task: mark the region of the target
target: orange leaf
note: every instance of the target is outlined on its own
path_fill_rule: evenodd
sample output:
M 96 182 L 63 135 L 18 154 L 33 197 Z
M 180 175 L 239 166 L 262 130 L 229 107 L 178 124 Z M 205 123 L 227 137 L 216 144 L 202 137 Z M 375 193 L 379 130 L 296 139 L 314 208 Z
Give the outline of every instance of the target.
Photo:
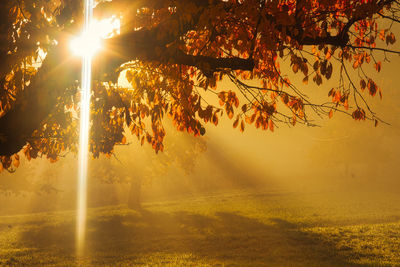
M 229 119 L 232 119 L 234 115 L 234 113 L 232 109 L 228 111 L 228 115 Z
M 269 127 L 270 131 L 272 131 L 273 133 L 274 129 L 274 124 L 272 120 L 269 120 Z
M 141 145 L 143 145 L 145 140 L 145 136 L 142 136 L 141 141 Z
M 233 128 L 236 128 L 237 127 L 239 122 L 239 118 L 238 118 L 234 121 L 233 126 Z
M 240 131 L 243 132 L 244 132 L 245 126 L 244 122 L 242 119 L 240 126 Z
M 378 73 L 379 71 L 380 73 L 381 67 L 381 62 L 380 61 L 376 63 L 375 62 L 374 66 Z
M 20 163 L 19 156 L 17 155 L 16 154 L 13 162 L 13 164 L 15 167 L 19 167 Z

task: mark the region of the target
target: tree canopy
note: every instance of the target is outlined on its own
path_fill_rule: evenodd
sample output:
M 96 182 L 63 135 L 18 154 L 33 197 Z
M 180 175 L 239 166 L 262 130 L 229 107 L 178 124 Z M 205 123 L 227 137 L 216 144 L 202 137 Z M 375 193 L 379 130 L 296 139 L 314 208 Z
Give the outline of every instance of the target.
M 260 129 L 273 131 L 276 124 L 300 124 L 313 125 L 311 113 L 330 118 L 335 111 L 347 114 L 357 120 L 371 119 L 376 125 L 380 120 L 368 103 L 368 96 L 382 95 L 381 89 L 374 79 L 373 69 L 379 73 L 387 54 L 400 54 L 395 48 L 394 25 L 399 22 L 400 2 L 395 0 L 153 0 L 114 0 L 98 2 L 94 12 L 99 19 L 114 16 L 121 19 L 120 33 L 102 41 L 104 48 L 94 59 L 94 70 L 91 115 L 90 150 L 96 158 L 101 153 L 110 154 L 116 144 L 125 143 L 127 131 L 138 137 L 139 142 L 151 144 L 155 151 L 163 151 L 163 141 L 166 133 L 163 124 L 164 117 L 170 117 L 177 130 L 186 131 L 196 136 L 205 134 L 205 124 L 210 123 L 217 125 L 223 114 L 233 120 L 233 127 L 242 131 L 251 124 Z M 80 61 L 70 55 L 68 48 L 71 37 L 79 32 L 82 25 L 82 3 L 74 0 L 20 0 L 16 1 L 1 1 L 0 8 L 2 19 L 0 25 L 0 168 L 10 169 L 19 165 L 19 150 L 29 159 L 41 156 L 54 160 L 65 150 L 76 151 L 79 98 Z M 313 83 L 322 87 L 327 80 L 334 79 L 336 86 L 325 88 L 328 99 L 320 103 L 308 97 L 295 81 L 298 75 L 304 84 Z M 122 70 L 131 86 L 118 87 L 117 79 Z M 222 88 L 220 81 L 224 79 L 234 84 L 231 88 Z

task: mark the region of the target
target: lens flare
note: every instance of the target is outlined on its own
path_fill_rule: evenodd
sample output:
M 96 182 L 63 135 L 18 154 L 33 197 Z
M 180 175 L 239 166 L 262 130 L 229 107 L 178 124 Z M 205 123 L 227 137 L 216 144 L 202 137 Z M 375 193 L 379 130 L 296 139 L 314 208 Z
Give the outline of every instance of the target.
M 87 204 L 87 189 L 89 137 L 90 123 L 90 107 L 91 85 L 91 64 L 94 54 L 101 49 L 101 40 L 112 37 L 113 35 L 120 34 L 120 20 L 114 16 L 110 18 L 99 21 L 93 19 L 93 9 L 94 5 L 93 0 L 84 0 L 84 6 L 85 10 L 84 19 L 84 29 L 82 34 L 71 41 L 70 46 L 73 53 L 82 57 L 81 97 L 80 110 L 80 126 L 78 176 L 77 207 L 76 244 L 78 255 L 82 255 L 84 250 L 86 222 Z
M 93 55 L 90 51 L 86 53 L 82 54 L 82 66 L 81 89 L 80 120 L 79 158 L 78 169 L 78 181 L 77 204 L 77 213 L 76 246 L 78 255 L 82 255 L 84 247 L 86 223 L 87 182 L 88 152 L 89 126 L 91 84 L 91 60 Z M 91 24 L 93 20 L 93 0 L 85 0 L 84 5 L 85 9 L 84 26 L 83 36 L 90 36 L 90 29 L 92 28 Z
M 102 46 L 102 40 L 105 39 L 110 38 L 115 35 L 120 34 L 120 19 L 114 16 L 99 21 L 94 19 L 90 20 L 90 25 L 86 31 L 85 31 L 79 36 L 71 40 L 70 45 L 72 52 L 76 55 L 82 56 L 88 55 L 93 56 L 97 52 L 101 50 Z
M 89 55 L 92 56 L 98 51 L 101 49 L 101 39 L 99 38 L 94 34 L 89 33 L 87 34 L 83 34 L 80 36 L 72 40 L 70 44 L 71 50 L 72 50 L 74 54 L 84 57 L 85 55 Z

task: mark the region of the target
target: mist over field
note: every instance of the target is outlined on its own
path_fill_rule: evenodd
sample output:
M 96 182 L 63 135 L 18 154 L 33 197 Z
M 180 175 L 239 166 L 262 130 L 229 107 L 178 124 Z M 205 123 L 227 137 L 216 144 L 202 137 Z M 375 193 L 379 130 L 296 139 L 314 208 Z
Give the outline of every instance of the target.
M 129 140 L 129 145 L 116 147 L 115 154 L 109 159 L 103 156 L 98 159 L 91 159 L 89 166 L 89 206 L 118 205 L 127 204 L 132 181 L 141 185 L 141 202 L 151 201 L 243 189 L 248 190 L 264 188 L 268 190 L 278 190 L 301 193 L 314 192 L 336 192 L 339 197 L 346 192 L 352 191 L 354 195 L 367 192 L 399 193 L 400 183 L 398 176 L 399 171 L 400 145 L 399 139 L 400 133 L 400 108 L 394 99 L 400 99 L 399 92 L 388 84 L 384 97 L 378 111 L 390 125 L 382 124 L 375 128 L 371 122 L 356 122 L 344 116 L 336 115 L 330 120 L 317 122 L 322 126 L 312 128 L 301 126 L 289 128 L 284 124 L 273 133 L 261 131 L 248 127 L 243 134 L 231 128 L 231 121 L 223 120 L 217 129 L 209 125 L 206 137 L 195 138 L 183 133 L 174 133 L 172 128 L 165 142 L 166 151 L 158 155 L 148 146 L 141 147 L 136 139 Z M 54 164 L 45 159 L 39 159 L 28 162 L 24 159 L 15 173 L 2 172 L 0 181 L 1 199 L 0 213 L 5 214 L 15 214 L 27 212 L 75 209 L 77 161 L 76 155 L 69 153 Z

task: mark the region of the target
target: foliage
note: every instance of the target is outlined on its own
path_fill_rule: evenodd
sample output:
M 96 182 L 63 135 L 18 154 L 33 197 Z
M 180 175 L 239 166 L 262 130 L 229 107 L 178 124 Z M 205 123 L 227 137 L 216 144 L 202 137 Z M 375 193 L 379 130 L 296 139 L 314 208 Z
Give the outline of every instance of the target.
M 382 67 L 382 58 L 376 53 L 400 53 L 391 47 L 397 41 L 391 27 L 399 21 L 399 2 L 394 0 L 339 0 L 329 1 L 299 0 L 272 1 L 258 0 L 198 0 L 138 1 L 115 0 L 99 2 L 95 10 L 96 16 L 103 18 L 113 15 L 120 16 L 122 21 L 121 34 L 103 41 L 106 49 L 95 61 L 95 69 L 92 108 L 92 125 L 90 149 L 96 158 L 100 153 L 111 154 L 115 144 L 125 144 L 128 129 L 142 144 L 148 142 L 157 152 L 163 150 L 163 141 L 166 134 L 163 124 L 164 115 L 170 117 L 178 131 L 186 131 L 196 136 L 205 134 L 205 123 L 217 124 L 224 113 L 233 121 L 233 127 L 244 131 L 246 125 L 254 124 L 256 128 L 273 131 L 277 123 L 313 125 L 312 114 L 330 117 L 336 112 L 345 113 L 357 120 L 371 119 L 376 125 L 380 120 L 368 104 L 367 96 L 383 95 L 381 89 L 365 66 L 370 65 L 379 73 Z M 1 26 L 2 43 L 0 49 L 4 64 L 1 69 L 0 122 L 1 166 L 8 169 L 18 166 L 19 157 L 16 153 L 22 148 L 28 159 L 43 155 L 54 161 L 63 150 L 75 150 L 76 134 L 76 115 L 79 108 L 79 95 L 76 81 L 79 77 L 79 67 L 65 53 L 70 33 L 77 32 L 81 18 L 81 6 L 72 0 L 49 1 L 39 0 L 2 1 L 1 11 L 5 19 Z M 315 103 L 291 79 L 295 73 L 306 84 L 310 82 L 320 86 L 331 78 L 337 80 L 337 86 L 327 89 L 330 102 Z M 115 80 L 123 69 L 132 89 L 118 87 Z M 223 79 L 235 84 L 229 90 L 224 90 L 220 85 Z M 48 53 L 40 67 L 36 67 L 40 51 Z M 204 96 L 210 93 L 216 96 L 213 101 Z M 29 121 L 20 123 L 25 118 L 29 116 Z

